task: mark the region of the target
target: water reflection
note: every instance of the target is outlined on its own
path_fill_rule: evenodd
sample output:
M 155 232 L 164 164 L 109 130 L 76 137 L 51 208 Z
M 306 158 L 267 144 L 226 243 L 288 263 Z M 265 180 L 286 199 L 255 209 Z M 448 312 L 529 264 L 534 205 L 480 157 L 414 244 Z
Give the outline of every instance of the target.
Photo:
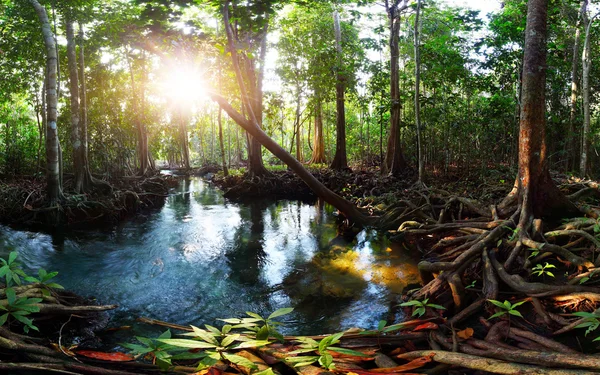
M 103 303 L 115 303 L 121 306 L 114 314 L 114 324 L 118 325 L 142 316 L 184 324 L 216 323 L 217 318 L 240 316 L 245 310 L 266 314 L 279 307 L 296 306 L 296 312 L 290 315 L 287 332 L 307 334 L 344 329 L 356 326 L 370 328 L 387 315 L 396 295 L 404 286 L 417 280 L 416 263 L 400 245 L 391 244 L 381 235 L 373 231 L 364 231 L 351 241 L 340 235 L 330 206 L 319 203 L 312 205 L 300 202 L 278 201 L 254 201 L 247 204 L 236 204 L 226 201 L 219 192 L 203 180 L 196 178 L 184 178 L 180 187 L 175 190 L 161 210 L 124 223 L 112 230 L 68 233 L 59 236 L 17 231 L 0 226 L 0 256 L 6 256 L 13 249 L 18 250 L 21 260 L 30 271 L 39 268 L 59 271 L 58 282 L 82 295 L 93 296 Z

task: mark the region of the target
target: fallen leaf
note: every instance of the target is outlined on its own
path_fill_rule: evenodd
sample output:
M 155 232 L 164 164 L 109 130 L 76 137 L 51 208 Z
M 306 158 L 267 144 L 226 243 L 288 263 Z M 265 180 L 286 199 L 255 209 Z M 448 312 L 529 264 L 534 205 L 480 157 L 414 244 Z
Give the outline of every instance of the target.
M 85 350 L 80 350 L 75 352 L 77 355 L 95 359 L 107 361 L 120 362 L 133 361 L 135 358 L 132 356 L 124 353 L 116 352 L 109 352 L 111 353 Z
M 419 325 L 413 329 L 414 332 L 424 330 L 436 330 L 440 327 L 435 323 L 429 322 L 427 323 L 426 323 Z
M 471 328 L 469 327 L 464 330 L 457 332 L 457 336 L 462 339 L 468 339 L 473 336 L 474 332 L 475 331 Z

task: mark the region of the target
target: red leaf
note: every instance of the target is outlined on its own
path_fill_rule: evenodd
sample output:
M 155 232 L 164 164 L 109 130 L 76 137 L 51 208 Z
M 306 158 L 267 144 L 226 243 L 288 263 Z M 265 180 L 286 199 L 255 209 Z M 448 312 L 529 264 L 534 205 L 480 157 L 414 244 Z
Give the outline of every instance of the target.
M 424 330 L 436 330 L 439 328 L 437 324 L 435 323 L 430 322 L 423 324 L 419 325 L 413 329 L 414 332 Z
M 75 354 L 86 357 L 100 360 L 118 362 L 122 362 L 133 361 L 135 358 L 132 356 L 124 353 L 116 352 L 106 353 L 108 352 L 101 352 L 85 350 L 80 350 L 75 352 L 77 353 Z

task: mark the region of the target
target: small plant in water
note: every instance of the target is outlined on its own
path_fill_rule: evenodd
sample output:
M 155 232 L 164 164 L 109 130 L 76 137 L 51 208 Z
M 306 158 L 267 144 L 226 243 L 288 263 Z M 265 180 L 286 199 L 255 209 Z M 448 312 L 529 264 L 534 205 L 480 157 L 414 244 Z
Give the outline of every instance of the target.
M 0 277 L 5 277 L 5 282 L 7 288 L 15 284 L 21 285 L 21 277 L 26 278 L 27 276 L 21 268 L 21 264 L 15 260 L 19 254 L 15 251 L 9 253 L 8 261 L 3 258 L 0 258 L 0 262 L 2 263 L 2 267 L 0 267 Z
M 243 328 L 249 330 L 249 332 L 244 332 L 254 336 L 258 340 L 268 340 L 270 336 L 282 342 L 284 341 L 284 337 L 276 328 L 284 324 L 276 321 L 274 319 L 290 313 L 295 309 L 291 308 L 282 308 L 273 312 L 266 318 L 264 318 L 258 314 L 251 312 L 245 312 L 250 318 L 239 318 L 218 319 L 227 323 L 233 324 L 232 329 Z
M 497 307 L 501 309 L 501 310 L 492 315 L 488 320 L 507 314 L 518 316 L 523 318 L 522 314 L 515 308 L 525 303 L 527 301 L 523 301 L 512 304 L 508 301 L 501 302 L 496 300 L 488 299 L 488 301 Z
M 321 366 L 327 370 L 331 370 L 335 369 L 335 365 L 333 362 L 333 357 L 328 351 L 332 351 L 348 355 L 364 357 L 368 356 L 363 353 L 349 349 L 333 346 L 338 343 L 343 335 L 343 333 L 337 333 L 324 338 L 319 342 L 307 337 L 297 337 L 296 341 L 300 343 L 299 349 L 288 353 L 291 354 L 302 354 L 315 352 L 319 355 L 288 357 L 284 360 L 295 367 L 299 367 L 306 366 L 318 361 Z
M 532 273 L 537 276 L 547 275 L 551 277 L 555 277 L 553 273 L 547 270 L 550 269 L 555 268 L 557 267 L 547 262 L 542 266 L 541 264 L 537 264 L 532 270 Z
M 416 306 L 412 314 L 412 317 L 416 315 L 420 317 L 424 315 L 426 311 L 426 308 L 434 308 L 440 310 L 445 310 L 445 307 L 436 304 L 430 303 L 429 304 L 429 299 L 424 299 L 423 301 L 415 300 L 410 301 L 402 303 L 398 306 L 405 307 L 412 306 Z

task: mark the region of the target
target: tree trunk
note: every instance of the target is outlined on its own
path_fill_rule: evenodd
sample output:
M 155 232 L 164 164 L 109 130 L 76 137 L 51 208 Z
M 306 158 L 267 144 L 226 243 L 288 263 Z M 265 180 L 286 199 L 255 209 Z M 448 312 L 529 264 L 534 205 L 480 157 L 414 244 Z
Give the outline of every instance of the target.
M 548 0 L 529 0 L 528 8 L 523 70 L 519 144 L 519 169 L 514 189 L 499 207 L 502 209 L 517 198 L 521 208 L 519 226 L 524 232 L 531 226 L 533 219 L 545 217 L 550 218 L 565 217 L 579 214 L 579 210 L 563 195 L 551 179 L 547 162 L 547 153 L 545 139 L 545 104 L 546 58 L 547 12 Z
M 189 140 L 187 126 L 187 119 L 180 109 L 179 118 L 180 133 L 181 141 L 182 162 L 184 169 L 190 169 L 189 150 Z
M 264 132 L 256 123 L 252 123 L 237 111 L 221 96 L 214 94 L 210 97 L 221 106 L 235 122 L 243 128 L 277 157 L 291 168 L 311 189 L 317 195 L 336 208 L 348 218 L 362 225 L 370 225 L 374 224 L 374 218 L 367 216 L 360 211 L 350 202 L 331 191 L 320 182 L 296 159 L 268 136 Z
M 314 127 L 313 144 L 313 148 L 312 157 L 309 163 L 312 164 L 321 164 L 326 163 L 325 152 L 325 147 L 323 129 L 323 121 L 322 104 L 321 100 L 318 96 L 316 99 L 315 97 L 314 116 Z
M 418 182 L 422 184 L 424 175 L 424 160 L 421 123 L 420 115 L 420 67 L 421 69 L 420 51 L 419 24 L 419 20 L 421 5 L 421 1 L 417 0 L 417 5 L 414 28 L 414 38 L 415 60 L 415 97 L 414 101 L 415 105 L 415 120 L 417 136 L 418 160 Z
M 597 15 L 590 19 L 587 24 L 582 59 L 583 72 L 582 81 L 583 97 L 584 119 L 581 149 L 580 170 L 580 176 L 585 177 L 587 173 L 587 163 L 589 148 L 589 137 L 591 117 L 590 100 L 590 74 L 591 68 L 590 49 L 591 51 L 590 42 L 590 33 L 592 24 Z
M 298 83 L 297 88 L 296 108 L 295 115 L 295 119 L 296 141 L 296 158 L 298 161 L 302 161 L 301 135 L 300 129 L 301 123 L 300 124 L 301 114 L 300 108 L 301 102 L 301 89 Z
M 36 0 L 28 0 L 34 8 L 40 21 L 46 50 L 46 65 L 47 74 L 46 97 L 47 110 L 46 147 L 47 171 L 47 196 L 51 207 L 57 204 L 62 194 L 60 182 L 59 147 L 57 128 L 57 58 L 55 41 L 47 14 L 46 9 Z
M 395 0 L 391 6 L 386 0 L 386 8 L 389 22 L 390 36 L 389 40 L 390 56 L 390 96 L 391 100 L 390 117 L 390 130 L 385 161 L 382 166 L 382 170 L 393 175 L 397 175 L 402 172 L 406 165 L 400 141 L 400 121 L 401 107 L 399 81 L 399 45 L 400 23 L 400 13 L 408 7 L 408 0 L 404 1 L 400 7 L 400 0 Z
M 571 170 L 575 169 L 577 137 L 575 127 L 575 122 L 577 107 L 578 86 L 579 82 L 578 68 L 581 32 L 581 26 L 586 16 L 588 0 L 583 0 L 581 4 L 579 15 L 575 28 L 575 33 L 572 63 L 572 72 L 571 95 L 570 102 L 571 106 L 570 111 L 569 128 L 567 148 L 568 162 L 567 168 Z
M 266 52 L 266 37 L 268 24 L 263 28 L 261 36 L 260 58 L 262 62 L 260 67 L 258 76 L 255 75 L 254 59 L 245 56 L 246 62 L 245 66 L 246 80 L 244 78 L 240 65 L 240 57 L 237 50 L 233 27 L 230 22 L 229 5 L 230 1 L 224 1 L 222 11 L 228 43 L 228 47 L 230 51 L 238 85 L 242 95 L 242 104 L 251 123 L 255 123 L 261 126 L 262 122 L 262 80 L 263 76 L 264 60 Z M 250 176 L 263 176 L 269 174 L 262 161 L 262 154 L 260 142 L 255 142 L 250 136 L 248 151 L 248 172 Z
M 71 109 L 71 139 L 72 143 L 74 178 L 74 184 L 73 188 L 75 193 L 80 194 L 84 192 L 85 169 L 83 157 L 84 152 L 83 145 L 81 141 L 80 115 L 79 98 L 79 86 L 75 36 L 73 22 L 68 16 L 66 22 L 67 55 L 69 74 L 70 107 Z
M 336 152 L 330 168 L 336 170 L 348 169 L 346 147 L 345 122 L 345 101 L 344 97 L 345 87 L 344 83 L 345 79 L 342 69 L 342 40 L 340 23 L 338 10 L 336 10 L 333 15 L 334 19 L 334 24 L 336 44 L 337 55 L 336 90 L 336 109 L 337 113 L 336 120 Z

